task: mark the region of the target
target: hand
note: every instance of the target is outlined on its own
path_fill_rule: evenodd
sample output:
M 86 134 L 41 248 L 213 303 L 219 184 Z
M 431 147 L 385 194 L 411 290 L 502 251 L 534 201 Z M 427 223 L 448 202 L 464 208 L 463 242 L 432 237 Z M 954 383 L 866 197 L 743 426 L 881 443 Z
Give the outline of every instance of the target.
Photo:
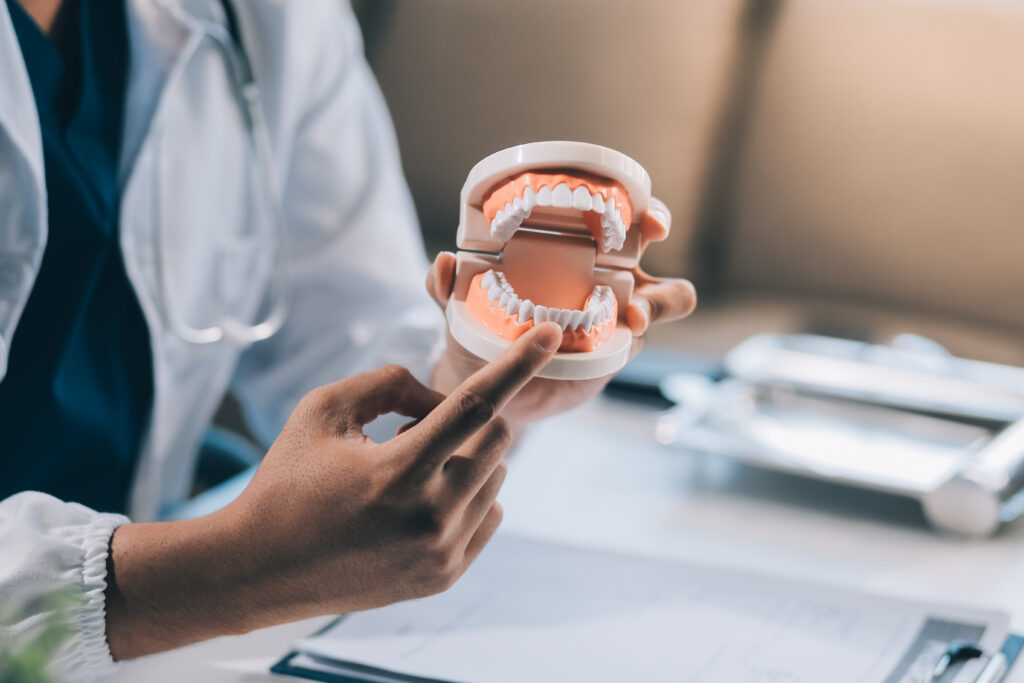
M 632 299 L 625 313 L 625 320 L 634 334 L 630 360 L 643 348 L 644 335 L 650 324 L 685 318 L 695 308 L 697 300 L 696 292 L 689 280 L 652 277 L 637 266 L 633 271 L 635 283 Z M 534 378 L 510 401 L 503 414 L 517 433 L 529 422 L 571 409 L 599 393 L 612 377 L 575 381 Z M 446 351 L 435 368 L 433 384 L 440 391 L 447 392 L 485 364 L 483 360 L 463 348 L 448 332 Z M 426 286 L 429 293 L 441 308 L 445 309 L 454 285 L 456 258 L 451 252 L 440 252 L 428 273 Z M 668 212 L 660 201 L 652 198 L 649 218 L 641 221 L 641 254 L 653 240 L 658 242 L 667 235 Z
M 107 593 L 107 632 L 112 654 L 119 659 L 164 650 L 198 640 L 322 614 L 351 612 L 436 593 L 448 588 L 478 555 L 501 521 L 502 512 L 495 499 L 505 475 L 504 456 L 511 443 L 510 429 L 497 413 L 551 358 L 561 341 L 561 329 L 549 322 L 523 336 L 497 359 L 471 376 L 447 398 L 419 383 L 405 369 L 392 365 L 314 390 L 301 401 L 241 497 L 222 510 L 199 519 L 172 523 L 127 525 L 116 530 L 112 541 L 113 571 Z M 387 442 L 377 444 L 363 433 L 362 426 L 391 411 L 417 420 Z

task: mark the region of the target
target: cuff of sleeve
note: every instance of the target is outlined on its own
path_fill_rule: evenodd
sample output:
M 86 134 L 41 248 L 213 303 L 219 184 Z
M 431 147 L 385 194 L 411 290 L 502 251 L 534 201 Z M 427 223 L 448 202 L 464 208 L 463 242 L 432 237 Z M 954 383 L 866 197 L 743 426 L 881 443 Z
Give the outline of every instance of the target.
M 78 580 L 81 599 L 72 612 L 70 623 L 74 636 L 64 648 L 54 663 L 55 668 L 77 679 L 84 673 L 88 676 L 97 676 L 108 672 L 114 668 L 115 663 L 112 658 L 106 636 L 105 592 L 107 585 L 107 562 L 112 534 L 116 528 L 130 521 L 126 516 L 114 514 L 98 514 L 86 524 L 76 529 L 82 554 Z

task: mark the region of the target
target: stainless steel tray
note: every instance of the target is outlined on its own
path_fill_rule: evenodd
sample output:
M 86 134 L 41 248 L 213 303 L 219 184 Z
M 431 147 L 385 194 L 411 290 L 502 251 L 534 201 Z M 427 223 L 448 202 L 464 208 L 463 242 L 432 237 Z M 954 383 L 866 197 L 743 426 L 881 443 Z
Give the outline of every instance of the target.
M 1024 369 L 952 357 L 934 345 L 918 343 L 911 348 L 879 345 L 810 335 L 758 335 L 732 350 L 724 360 L 726 378 L 718 383 L 696 375 L 671 375 L 662 382 L 662 393 L 680 405 L 659 419 L 656 435 L 660 442 L 689 450 L 715 453 L 758 466 L 918 498 L 930 523 L 943 530 L 970 535 L 988 535 L 1024 510 L 1024 406 Z

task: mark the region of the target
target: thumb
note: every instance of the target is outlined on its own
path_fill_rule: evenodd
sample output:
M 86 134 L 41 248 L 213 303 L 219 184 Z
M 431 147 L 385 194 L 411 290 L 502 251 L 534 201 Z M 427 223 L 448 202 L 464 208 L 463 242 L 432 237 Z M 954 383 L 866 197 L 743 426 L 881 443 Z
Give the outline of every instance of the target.
M 444 251 L 437 255 L 427 275 L 426 286 L 428 293 L 441 308 L 445 308 L 451 295 L 455 279 L 456 261 L 455 253 Z
M 423 418 L 445 398 L 443 394 L 432 390 L 421 383 L 406 368 L 396 365 L 388 365 L 317 389 L 310 395 L 321 410 L 339 415 L 345 431 L 361 434 L 361 428 L 378 417 L 390 413 L 418 419 Z

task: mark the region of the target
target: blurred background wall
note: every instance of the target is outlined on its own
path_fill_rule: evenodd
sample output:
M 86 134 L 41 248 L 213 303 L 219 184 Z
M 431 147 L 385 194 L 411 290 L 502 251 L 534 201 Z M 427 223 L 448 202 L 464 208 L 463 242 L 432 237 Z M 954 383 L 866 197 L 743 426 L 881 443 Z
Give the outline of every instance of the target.
M 726 266 L 736 287 L 816 292 L 1024 328 L 1024 3 L 999 0 L 789 0 L 763 65 L 746 148 L 738 171 Z
M 617 148 L 643 163 L 675 217 L 670 241 L 650 248 L 645 264 L 659 274 L 692 276 L 701 287 L 702 308 L 692 321 L 654 334 L 661 344 L 717 354 L 757 330 L 808 329 L 872 338 L 909 331 L 927 334 L 960 354 L 1024 364 L 1024 3 L 1013 0 L 583 0 L 500 2 L 496 0 L 369 0 L 355 3 L 366 33 L 367 51 L 391 108 L 428 247 L 453 249 L 459 190 L 470 167 L 483 156 L 512 144 L 541 139 L 581 139 Z

